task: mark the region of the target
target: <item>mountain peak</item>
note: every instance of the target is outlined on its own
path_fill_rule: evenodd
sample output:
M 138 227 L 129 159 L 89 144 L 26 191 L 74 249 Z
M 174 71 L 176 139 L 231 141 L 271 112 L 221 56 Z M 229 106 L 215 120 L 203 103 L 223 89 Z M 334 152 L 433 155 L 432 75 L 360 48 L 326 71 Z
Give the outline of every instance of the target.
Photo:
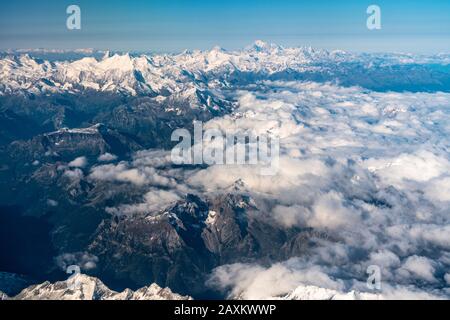
M 265 48 L 271 47 L 269 43 L 262 40 L 256 40 L 253 44 L 254 47 Z
M 227 51 L 225 49 L 219 46 L 215 46 L 210 50 L 212 51 L 223 52 Z
M 132 70 L 134 68 L 133 64 L 133 60 L 128 53 L 121 55 L 116 53 L 112 56 L 108 57 L 100 62 L 99 65 L 104 69 L 109 70 L 116 69 L 114 70 L 128 71 Z
M 53 284 L 49 282 L 45 282 L 42 284 L 31 286 L 25 289 L 18 295 L 9 299 L 16 300 L 188 300 L 193 299 L 187 296 L 183 296 L 173 293 L 169 288 L 161 288 L 156 284 L 152 284 L 148 287 L 144 287 L 136 291 L 127 289 L 119 293 L 110 289 L 101 281 L 97 278 L 82 274 L 77 274 L 64 281 L 60 281 Z M 3 298 L 8 299 L 6 295 Z
M 261 40 L 256 40 L 251 46 L 247 47 L 248 52 L 249 51 L 264 52 L 269 52 L 272 50 L 277 49 L 281 49 L 281 47 L 275 44 L 266 42 Z
M 247 186 L 243 179 L 238 179 L 231 185 L 226 189 L 230 192 L 240 192 L 247 191 Z

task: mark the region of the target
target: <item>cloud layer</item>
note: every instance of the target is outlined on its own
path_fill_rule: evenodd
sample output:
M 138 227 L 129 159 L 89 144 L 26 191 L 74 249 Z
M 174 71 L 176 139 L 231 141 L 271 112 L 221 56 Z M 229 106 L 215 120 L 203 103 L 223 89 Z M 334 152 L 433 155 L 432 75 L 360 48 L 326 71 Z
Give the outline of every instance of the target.
M 319 245 L 305 257 L 295 257 L 288 261 L 265 266 L 240 264 L 218 267 L 207 284 L 229 292 L 230 297 L 255 298 L 286 296 L 298 287 L 310 290 L 309 286 L 342 294 L 357 290 L 368 298 L 419 298 L 450 297 L 448 285 L 450 281 L 450 159 L 448 137 L 450 133 L 450 93 L 379 93 L 356 87 L 346 88 L 335 85 L 306 82 L 264 82 L 235 93 L 240 107 L 232 114 L 209 121 L 204 127 L 230 132 L 252 131 L 258 134 L 274 134 L 280 138 L 280 164 L 275 176 L 261 176 L 259 166 L 215 165 L 204 168 L 176 168 L 172 166 L 169 152 L 157 151 L 138 152 L 131 161 L 96 165 L 90 169 L 89 179 L 133 184 L 143 189 L 141 203 L 124 205 L 107 210 L 112 213 L 137 214 L 161 209 L 176 201 L 189 191 L 202 195 L 225 190 L 237 180 L 242 180 L 252 197 L 265 205 L 259 209 L 281 227 L 309 227 L 320 232 L 314 241 Z M 382 292 L 371 292 L 366 286 L 366 268 L 371 265 L 380 266 L 382 274 Z M 113 157 L 104 157 L 108 161 L 114 161 Z
M 450 126 L 450 95 L 443 93 L 377 93 L 357 88 L 344 88 L 327 84 L 266 82 L 264 87 L 240 94 L 240 108 L 238 113 L 208 122 L 210 127 L 229 128 L 246 128 L 278 134 L 281 140 L 281 155 L 278 175 L 271 177 L 260 176 L 251 168 L 214 166 L 198 172 L 189 178 L 189 183 L 208 191 L 223 188 L 239 177 L 256 196 L 274 200 L 275 204 L 270 211 L 274 220 L 283 226 L 309 227 L 325 232 L 330 237 L 319 239 L 321 246 L 305 259 L 300 258 L 267 268 L 246 265 L 224 266 L 216 270 L 210 282 L 224 289 L 228 288 L 233 296 L 259 298 L 258 293 L 271 288 L 267 295 L 282 295 L 302 284 L 343 291 L 357 290 L 366 291 L 366 270 L 369 265 L 378 265 L 382 269 L 383 298 L 406 297 L 419 297 L 450 296 L 447 281 L 450 260 L 450 210 L 449 181 L 450 163 L 448 137 Z

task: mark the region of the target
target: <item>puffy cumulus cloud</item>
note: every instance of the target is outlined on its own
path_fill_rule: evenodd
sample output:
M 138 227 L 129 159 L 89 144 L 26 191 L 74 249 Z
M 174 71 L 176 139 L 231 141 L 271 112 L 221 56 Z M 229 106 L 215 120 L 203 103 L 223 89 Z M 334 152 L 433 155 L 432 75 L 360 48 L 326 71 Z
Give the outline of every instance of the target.
M 181 199 L 184 195 L 192 191 L 190 188 L 183 183 L 189 172 L 179 168 L 174 168 L 170 156 L 170 152 L 159 150 L 144 150 L 135 153 L 131 161 L 124 161 L 114 164 L 106 164 L 95 166 L 91 169 L 89 179 L 109 183 L 127 183 L 133 185 L 142 191 L 142 200 L 139 202 L 120 204 L 114 207 L 109 207 L 105 210 L 111 214 L 125 215 L 144 214 L 161 210 Z
M 180 168 L 174 167 L 170 157 L 170 152 L 159 150 L 144 150 L 135 153 L 129 161 L 122 161 L 117 163 L 99 164 L 90 168 L 90 172 L 85 178 L 92 183 L 103 183 L 106 189 L 109 184 L 129 184 L 130 186 L 123 186 L 133 191 L 136 199 L 140 196 L 142 200 L 125 201 L 117 204 L 113 207 L 106 207 L 105 211 L 113 215 L 125 215 L 146 214 L 159 211 L 178 201 L 186 194 L 194 191 L 184 183 L 191 171 Z M 98 160 L 102 163 L 113 159 L 111 156 L 107 155 Z
M 412 154 L 402 154 L 394 158 L 371 159 L 365 162 L 369 170 L 375 173 L 385 180 L 385 183 L 402 188 L 407 182 L 427 182 L 434 178 L 436 178 L 448 173 L 450 170 L 450 163 L 445 156 L 439 156 L 427 151 L 421 150 Z M 445 199 L 445 195 L 440 197 Z M 437 187 L 435 183 L 433 187 Z M 439 194 L 435 194 L 439 197 Z
M 448 274 L 445 274 L 444 278 L 446 282 L 447 285 L 450 285 L 450 273 L 446 273 Z
M 275 220 L 285 227 L 302 226 L 306 226 L 328 231 L 350 229 L 359 227 L 361 222 L 360 212 L 344 205 L 344 199 L 342 195 L 334 191 L 323 194 L 317 196 L 311 208 L 295 204 L 291 206 L 277 205 L 272 209 L 272 215 Z
M 70 162 L 69 162 L 68 166 L 74 168 L 84 168 L 86 166 L 88 162 L 86 157 L 82 156 L 83 157 L 79 157 Z
M 117 164 L 107 164 L 93 167 L 89 176 L 90 178 L 95 180 L 123 182 L 134 184 L 138 186 L 148 185 L 152 185 L 164 187 L 175 187 L 177 183 L 172 177 L 162 175 L 156 168 L 149 166 L 142 166 L 134 167 L 134 165 L 126 162 L 121 162 Z
M 342 293 L 366 291 L 367 266 L 378 265 L 382 272 L 382 298 L 413 298 L 450 297 L 450 292 L 446 289 L 450 264 L 450 246 L 449 186 L 450 158 L 447 138 L 450 133 L 450 93 L 415 93 L 373 92 L 356 87 L 344 88 L 333 85 L 304 82 L 262 82 L 235 94 L 240 106 L 233 113 L 204 123 L 204 129 L 217 129 L 229 133 L 248 131 L 261 135 L 270 133 L 280 137 L 279 165 L 274 176 L 261 175 L 261 167 L 248 165 L 215 165 L 199 168 L 174 167 L 169 152 L 153 150 L 137 152 L 130 161 L 92 167 L 89 179 L 133 184 L 143 190 L 142 202 L 107 209 L 111 212 L 139 213 L 161 209 L 188 192 L 203 195 L 227 190 L 237 180 L 243 181 L 247 192 L 273 221 L 283 227 L 314 228 L 319 246 L 314 247 L 305 259 L 295 259 L 268 267 L 241 265 L 224 266 L 216 270 L 210 283 L 230 292 L 234 296 L 253 298 L 286 294 L 300 286 L 312 286 Z
M 450 201 L 450 177 L 441 177 L 443 178 L 433 180 L 425 186 L 425 193 L 428 198 L 435 201 L 447 202 L 448 204 Z
M 98 166 L 93 168 L 90 176 L 92 179 L 101 180 L 111 181 L 128 182 L 138 185 L 142 185 L 146 183 L 146 176 L 141 172 L 137 169 L 129 169 L 126 163 L 120 163 L 116 165 L 112 164 Z
M 447 251 L 450 250 L 450 224 L 439 225 L 435 224 L 423 224 L 419 222 L 412 225 L 398 225 L 387 228 L 387 234 L 391 236 L 395 240 L 399 241 L 406 238 L 410 240 L 412 251 L 419 247 L 439 248 Z
M 110 153 L 105 153 L 103 154 L 98 157 L 98 161 L 103 162 L 108 162 L 113 161 L 117 159 L 117 156 Z
M 377 265 L 383 268 L 399 267 L 401 263 L 399 257 L 391 251 L 384 249 L 374 252 L 372 252 L 369 257 L 369 261 L 370 265 Z
M 74 180 L 78 181 L 84 178 L 84 174 L 82 170 L 78 168 L 74 168 L 76 169 L 68 169 L 64 171 L 64 175 L 72 180 Z
M 445 295 L 440 291 L 435 290 L 430 292 L 413 286 L 384 284 L 382 291 L 372 291 L 367 288 L 366 283 L 355 281 L 343 280 L 336 277 L 336 270 L 317 265 L 309 265 L 296 258 L 266 267 L 253 264 L 234 264 L 221 266 L 214 270 L 207 282 L 210 287 L 227 292 L 228 298 L 250 300 L 259 299 L 291 299 L 304 300 L 308 299 L 321 300 L 340 299 L 344 300 L 365 299 L 390 299 L 394 300 L 403 299 L 444 299 Z
M 447 137 L 450 132 L 450 95 L 446 93 L 377 93 L 357 88 L 343 88 L 328 84 L 292 82 L 265 82 L 255 86 L 253 93 L 241 92 L 238 97 L 240 108 L 230 115 L 207 122 L 206 127 L 232 131 L 246 130 L 275 133 L 280 137 L 280 164 L 275 176 L 260 176 L 257 167 L 235 166 L 213 166 L 193 172 L 186 181 L 193 188 L 205 191 L 225 190 L 233 181 L 241 179 L 254 198 L 270 199 L 273 203 L 268 210 L 275 222 L 284 227 L 312 227 L 329 235 L 320 239 L 320 246 L 308 254 L 308 262 L 297 260 L 295 268 L 282 269 L 278 274 L 294 273 L 286 277 L 296 284 L 316 286 L 338 291 L 365 290 L 366 268 L 375 264 L 382 269 L 383 283 L 382 298 L 427 298 L 448 296 L 446 271 L 450 268 L 449 178 L 450 166 Z M 215 283 L 236 295 L 258 298 L 258 288 L 270 289 L 266 296 L 288 291 L 293 287 L 267 276 L 267 272 L 280 269 L 279 263 L 269 268 L 254 266 L 224 267 L 213 274 Z M 296 272 L 315 267 L 341 286 L 336 288 L 329 283 L 315 283 L 297 278 Z
M 416 278 L 430 282 L 437 282 L 436 278 L 434 277 L 435 269 L 433 261 L 425 257 L 422 257 L 415 255 L 408 258 L 404 263 L 400 271 L 402 274 L 406 274 L 407 278 L 411 276 L 408 274 L 413 274 Z
M 282 156 L 279 161 L 279 165 L 276 175 L 261 175 L 261 170 L 264 166 L 256 165 L 214 165 L 199 171 L 189 177 L 188 183 L 194 187 L 198 187 L 202 188 L 206 191 L 213 191 L 226 188 L 239 179 L 243 180 L 248 187 L 253 191 L 279 195 L 284 191 L 292 190 L 296 186 L 306 186 L 311 178 L 319 178 L 326 175 L 329 171 L 327 166 L 324 162 L 314 159 L 298 159 Z M 313 182 L 320 184 L 321 180 Z
M 279 263 L 267 268 L 256 265 L 238 264 L 227 265 L 217 268 L 212 275 L 208 282 L 212 286 L 221 289 L 229 289 L 229 298 L 240 298 L 249 300 L 266 299 L 284 295 L 295 289 L 302 284 L 313 285 L 321 287 L 336 289 L 342 289 L 343 285 L 340 281 L 335 281 L 317 267 L 301 269 L 296 268 L 295 261 L 288 261 L 283 264 Z
M 110 208 L 105 209 L 108 213 L 120 215 L 132 215 L 136 214 L 149 213 L 162 210 L 171 204 L 181 199 L 179 195 L 173 192 L 162 190 L 153 190 L 146 193 L 143 198 L 144 198 L 142 203 L 132 204 L 125 204 L 118 207 Z
M 67 270 L 69 266 L 75 265 L 79 267 L 81 270 L 88 271 L 96 268 L 98 261 L 98 257 L 94 255 L 84 252 L 77 252 L 75 253 L 65 253 L 60 255 L 55 258 L 57 264 L 63 271 Z
M 274 219 L 281 225 L 287 228 L 302 225 L 307 225 L 306 217 L 310 215 L 310 213 L 308 209 L 302 206 L 295 205 L 291 206 L 277 205 L 272 209 L 271 213 Z
M 343 196 L 335 192 L 331 192 L 319 197 L 313 207 L 313 214 L 307 219 L 306 223 L 310 226 L 314 228 L 337 230 L 341 230 L 344 228 L 359 228 L 359 213 L 351 208 L 345 207 L 342 202 L 343 200 Z

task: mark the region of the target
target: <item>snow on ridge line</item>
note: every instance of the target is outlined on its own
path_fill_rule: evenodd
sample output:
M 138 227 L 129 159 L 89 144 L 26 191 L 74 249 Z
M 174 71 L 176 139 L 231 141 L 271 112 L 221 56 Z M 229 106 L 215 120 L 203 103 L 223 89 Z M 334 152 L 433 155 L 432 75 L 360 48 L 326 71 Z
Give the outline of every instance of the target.
M 155 284 L 134 291 L 127 289 L 121 292 L 117 292 L 110 289 L 105 285 L 99 279 L 82 274 L 76 274 L 67 280 L 54 283 L 47 282 L 37 285 L 31 286 L 23 290 L 16 296 L 11 298 L 0 292 L 0 300 L 10 299 L 13 300 L 193 300 L 188 296 L 184 296 L 174 293 L 168 288 L 162 288 Z
M 75 61 L 59 61 L 53 62 L 33 58 L 27 53 L 0 58 L 0 93 L 8 93 L 20 91 L 45 92 L 56 92 L 77 91 L 83 88 L 109 92 L 124 91 L 130 94 L 158 92 L 164 88 L 174 92 L 183 92 L 198 86 L 211 87 L 214 83 L 204 78 L 209 73 L 227 75 L 235 71 L 246 72 L 263 72 L 269 74 L 291 70 L 300 72 L 334 68 L 341 62 L 357 62 L 369 68 L 376 64 L 430 63 L 434 62 L 450 64 L 450 55 L 420 56 L 408 54 L 356 54 L 338 50 L 330 51 L 308 47 L 287 48 L 257 40 L 253 45 L 242 50 L 228 51 L 216 47 L 208 51 L 188 51 L 178 54 L 133 55 L 116 53 L 111 55 L 108 51 L 102 58 L 87 56 Z
M 98 134 L 100 129 L 100 128 L 104 126 L 104 125 L 99 123 L 92 126 L 84 128 L 66 128 L 66 127 L 59 129 L 59 130 L 47 133 L 44 133 L 45 136 L 49 136 L 56 135 L 63 133 L 84 134 L 91 135 Z

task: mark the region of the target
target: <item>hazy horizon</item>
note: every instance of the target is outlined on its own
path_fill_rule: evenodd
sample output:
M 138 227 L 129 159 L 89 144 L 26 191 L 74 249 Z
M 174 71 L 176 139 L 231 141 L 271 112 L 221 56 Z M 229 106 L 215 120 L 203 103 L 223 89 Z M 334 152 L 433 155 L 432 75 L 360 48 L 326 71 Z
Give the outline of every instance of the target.
M 0 16 L 0 50 L 41 48 L 70 50 L 82 48 L 94 48 L 98 50 L 141 52 L 177 52 L 198 49 L 203 50 L 218 46 L 231 50 L 242 48 L 259 39 L 288 47 L 309 46 L 328 50 L 337 49 L 356 52 L 394 52 L 431 53 L 450 52 L 450 2 L 441 0 L 428 2 L 422 0 L 406 1 L 381 1 L 352 0 L 337 3 L 329 0 L 312 2 L 281 0 L 274 7 L 272 1 L 228 1 L 224 3 L 212 3 L 204 0 L 174 1 L 122 1 L 118 0 L 110 1 L 106 5 L 101 1 L 60 1 L 50 0 L 32 3 L 22 0 L 4 3 Z M 81 30 L 67 30 L 66 25 L 67 16 L 66 8 L 74 3 L 81 8 Z M 367 30 L 367 6 L 377 4 L 381 9 L 381 30 Z

